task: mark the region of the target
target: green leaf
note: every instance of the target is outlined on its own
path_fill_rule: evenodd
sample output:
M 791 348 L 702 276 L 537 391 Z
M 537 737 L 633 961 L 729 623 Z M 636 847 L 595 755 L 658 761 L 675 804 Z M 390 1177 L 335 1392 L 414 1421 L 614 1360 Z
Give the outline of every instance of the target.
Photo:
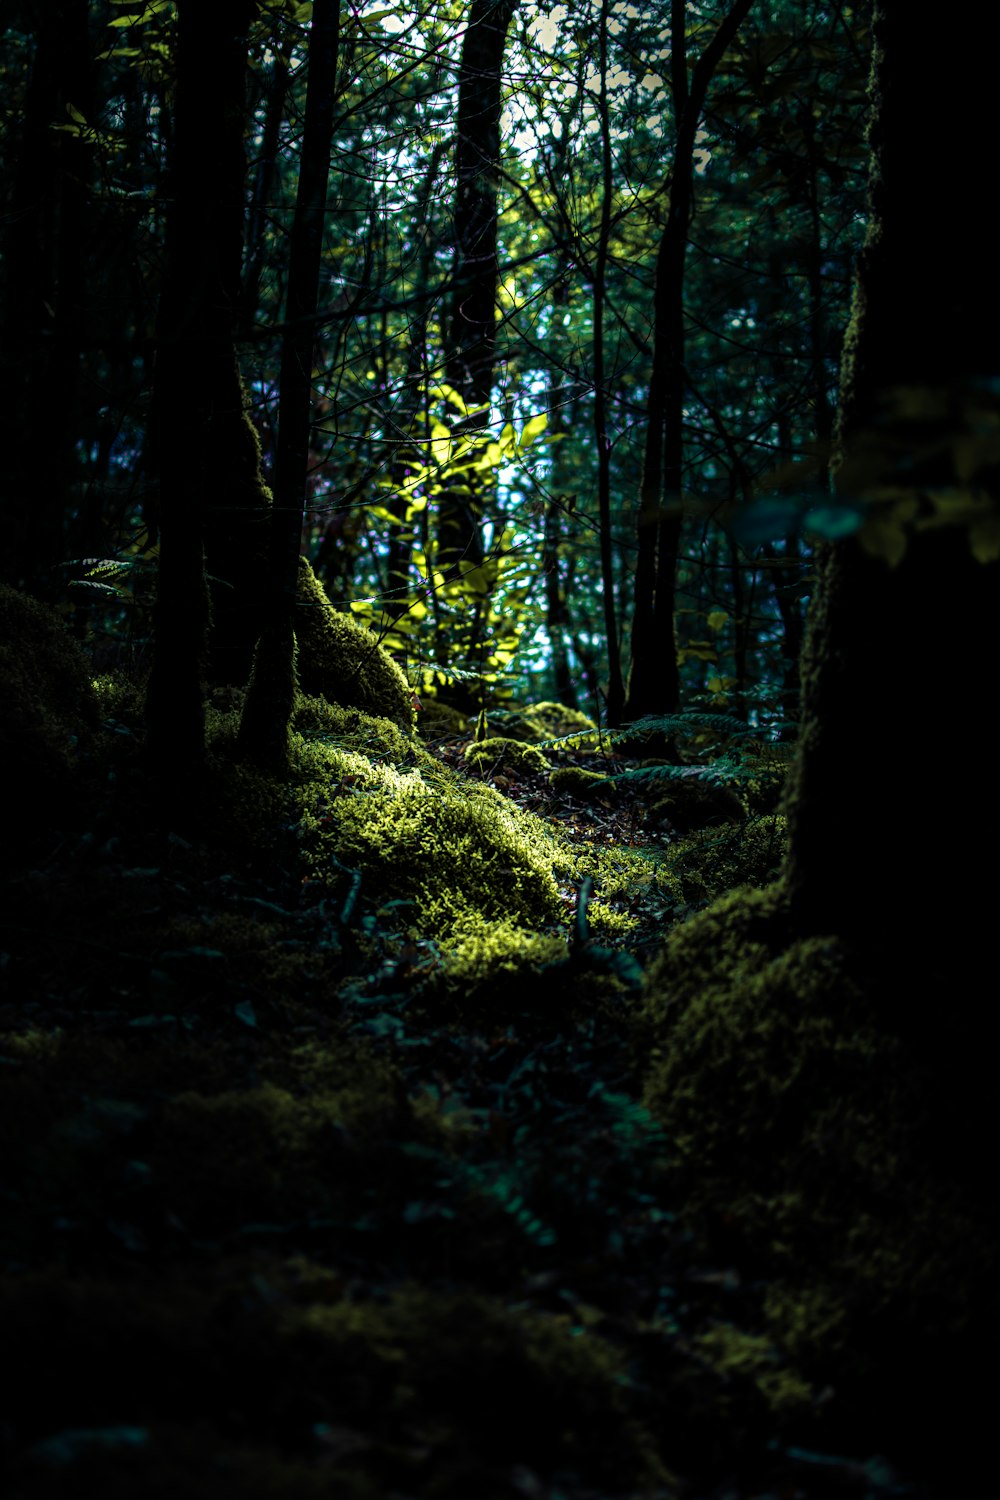
M 543 412 L 532 418 L 527 422 L 522 430 L 518 448 L 522 451 L 536 441 L 546 429 L 548 424 L 548 414 Z
M 832 541 L 839 540 L 852 534 L 858 530 L 862 522 L 862 508 L 857 505 L 832 505 L 814 507 L 804 518 L 804 530 Z

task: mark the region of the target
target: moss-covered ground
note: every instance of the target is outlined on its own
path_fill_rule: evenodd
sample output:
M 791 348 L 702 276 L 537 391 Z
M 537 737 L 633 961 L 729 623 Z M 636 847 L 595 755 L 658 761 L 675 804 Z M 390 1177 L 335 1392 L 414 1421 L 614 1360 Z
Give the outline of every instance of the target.
M 684 835 L 615 774 L 625 768 L 598 739 L 557 742 L 581 726 L 527 709 L 493 728 L 470 756 L 473 726 L 430 714 L 427 734 L 314 697 L 299 699 L 286 780 L 270 778 L 234 760 L 238 694 L 208 705 L 209 763 L 202 801 L 167 827 L 142 769 L 137 691 L 110 678 L 85 691 L 87 730 L 32 716 L 36 798 L 51 764 L 62 794 L 24 817 L 5 856 L 0 1023 L 0 1318 L 6 1391 L 0 1417 L 5 1493 L 28 1500 L 59 1496 L 345 1497 L 349 1500 L 793 1500 L 966 1494 L 910 1439 L 888 1379 L 918 1357 L 920 1319 L 885 1315 L 868 1341 L 864 1319 L 886 1285 L 875 1255 L 887 1192 L 898 1230 L 884 1241 L 890 1281 L 905 1262 L 912 1297 L 926 1297 L 936 1359 L 968 1309 L 918 1264 L 920 1246 L 933 1243 L 959 1279 L 984 1280 L 982 1241 L 971 1227 L 963 1266 L 940 1224 L 955 1204 L 889 1192 L 894 1168 L 879 1157 L 875 1101 L 902 1111 L 913 1084 L 884 1040 L 860 1024 L 838 1053 L 839 1083 L 857 1102 L 844 1116 L 810 1109 L 828 1045 L 830 948 L 798 946 L 738 1004 L 773 1004 L 774 1014 L 745 1070 L 734 1052 L 750 1029 L 727 997 L 727 952 L 753 968 L 754 922 L 773 894 L 715 899 L 735 886 L 766 887 L 779 867 L 784 826 L 774 812 L 734 820 L 713 804 L 707 825 Z M 739 1134 L 782 1108 L 800 1111 L 812 1176 L 786 1161 L 784 1122 Z M 830 1248 L 847 1206 L 856 1241 Z M 804 1019 L 788 1009 L 797 994 L 820 996 Z M 907 1225 L 938 1216 L 907 1248 Z M 783 1093 L 773 1085 L 783 1068 L 800 1082 Z M 814 1191 L 814 1216 L 793 1199 Z

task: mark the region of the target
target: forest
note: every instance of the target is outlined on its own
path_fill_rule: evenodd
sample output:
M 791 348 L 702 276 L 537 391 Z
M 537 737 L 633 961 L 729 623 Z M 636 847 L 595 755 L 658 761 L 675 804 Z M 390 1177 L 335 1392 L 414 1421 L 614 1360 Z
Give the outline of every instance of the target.
M 903 0 L 311 0 L 7 0 L 0 42 L 0 749 L 8 792 L 0 854 L 0 1483 L 13 1500 L 174 1500 L 989 1500 L 997 1495 L 995 1066 L 987 1036 L 1000 810 L 989 761 L 1000 640 L 1000 311 L 990 190 L 996 71 L 970 0 L 934 15 Z

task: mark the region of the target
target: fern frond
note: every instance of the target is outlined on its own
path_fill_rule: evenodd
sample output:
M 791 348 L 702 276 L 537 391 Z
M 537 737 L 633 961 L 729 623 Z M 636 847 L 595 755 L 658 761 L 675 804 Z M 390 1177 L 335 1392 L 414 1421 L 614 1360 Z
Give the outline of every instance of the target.
M 570 748 L 591 744 L 600 739 L 609 740 L 609 731 L 595 727 L 587 729 L 576 730 L 566 735 L 538 741 L 537 748 L 545 750 L 553 748 L 557 749 Z
M 110 596 L 119 601 L 130 597 L 121 587 L 88 579 L 70 580 L 68 587 L 71 591 Z
M 607 776 L 604 780 L 617 786 L 635 787 L 652 785 L 661 781 L 673 781 L 699 779 L 712 779 L 709 773 L 714 770 L 714 766 L 691 766 L 666 763 L 652 766 L 630 767 L 619 773 Z
M 731 715 L 690 710 L 675 713 L 661 716 L 652 715 L 646 716 L 609 733 L 616 742 L 641 736 L 645 737 L 653 735 L 668 737 L 704 730 L 731 737 L 747 733 L 747 724 Z
M 477 682 L 481 680 L 483 675 L 481 672 L 463 670 L 453 666 L 445 666 L 439 663 L 416 657 L 410 657 L 408 661 L 408 672 L 412 674 L 425 673 L 431 673 L 443 683 L 470 681 Z

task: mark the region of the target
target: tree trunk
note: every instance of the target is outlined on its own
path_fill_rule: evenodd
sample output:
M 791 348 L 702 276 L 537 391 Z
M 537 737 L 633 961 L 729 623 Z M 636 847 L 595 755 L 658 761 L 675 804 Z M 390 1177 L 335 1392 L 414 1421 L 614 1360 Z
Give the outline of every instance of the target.
M 0 542 L 0 566 L 7 581 L 51 595 L 58 584 L 52 571 L 61 560 L 67 518 L 73 509 L 69 491 L 73 480 L 89 189 L 93 151 L 86 127 L 93 129 L 95 69 L 92 59 L 88 0 L 60 0 L 40 8 L 35 52 L 16 155 L 17 164 L 5 230 L 4 261 L 3 353 L 0 362 L 0 407 L 8 431 L 4 445 L 5 495 Z
M 260 294 L 266 256 L 272 197 L 278 182 L 278 160 L 280 136 L 290 81 L 290 59 L 295 33 L 294 28 L 288 28 L 282 46 L 275 52 L 265 85 L 264 117 L 260 150 L 255 166 L 253 192 L 249 210 L 240 304 L 241 322 L 251 327 L 259 312 Z
M 688 234 L 694 207 L 694 154 L 696 133 L 712 76 L 748 12 L 753 0 L 735 0 L 688 78 L 686 43 L 687 10 L 684 0 L 673 0 L 671 30 L 671 76 L 676 136 L 669 174 L 669 208 L 657 258 L 654 300 L 653 364 L 647 402 L 646 436 L 637 525 L 637 552 L 629 674 L 624 716 L 632 720 L 646 715 L 675 713 L 680 703 L 680 685 L 674 624 L 676 570 L 682 519 L 683 459 L 683 408 L 685 391 L 684 280 Z
M 314 0 L 309 45 L 304 131 L 289 261 L 289 287 L 281 357 L 278 435 L 267 588 L 267 619 L 259 644 L 240 728 L 240 749 L 261 762 L 280 768 L 286 759 L 288 724 L 294 701 L 294 619 L 309 459 L 315 332 L 337 78 L 341 0 Z
M 992 208 L 974 146 L 995 134 L 988 65 L 956 16 L 946 32 L 921 25 L 901 0 L 883 0 L 874 17 L 871 220 L 860 262 L 853 321 L 846 340 L 835 482 L 843 493 L 870 497 L 869 519 L 858 538 L 827 546 L 819 565 L 804 651 L 801 750 L 791 814 L 790 886 L 801 920 L 810 928 L 866 936 L 876 912 L 878 931 L 894 947 L 911 942 L 923 953 L 985 954 L 986 919 L 996 902 L 989 883 L 974 874 L 978 853 L 992 849 L 1000 832 L 996 797 L 984 787 L 976 752 L 991 742 L 1000 577 L 994 542 L 1000 484 L 990 443 L 976 434 L 996 426 L 1000 307 L 993 254 Z M 839 856 L 848 829 L 864 848 L 845 882 Z M 938 526 L 948 507 L 963 503 L 974 510 L 974 525 Z M 927 111 L 926 78 L 936 79 L 935 110 Z M 968 29 L 975 25 L 971 5 L 964 5 Z
M 498 277 L 497 244 L 497 177 L 500 161 L 501 76 L 506 36 L 517 0 L 471 0 L 459 71 L 454 228 L 455 264 L 446 356 L 447 380 L 469 407 L 486 408 L 455 425 L 461 431 L 487 427 L 494 374 L 496 301 Z M 439 560 L 443 571 L 482 561 L 481 517 L 484 497 L 447 484 L 439 503 Z
M 159 478 L 159 567 L 152 669 L 146 704 L 149 753 L 154 764 L 176 789 L 197 776 L 203 753 L 202 685 L 210 610 L 204 568 L 206 536 L 210 531 L 223 566 L 227 563 L 224 541 L 254 457 L 233 341 L 233 319 L 238 297 L 242 250 L 246 48 L 253 0 L 227 0 L 206 8 L 191 0 L 179 4 L 175 131 L 165 273 L 158 314 L 152 421 L 154 458 Z M 222 601 L 227 618 L 236 606 Z
M 608 0 L 602 0 L 599 22 L 599 82 L 597 112 L 601 129 L 602 161 L 601 207 L 593 286 L 594 429 L 598 471 L 598 496 L 600 527 L 600 554 L 603 606 L 608 667 L 606 703 L 606 721 L 609 727 L 617 729 L 621 725 L 625 693 L 620 661 L 611 524 L 610 462 L 611 442 L 607 427 L 607 399 L 604 342 L 604 319 L 606 296 L 606 282 L 614 185 L 607 89 L 608 54 L 607 45 Z

